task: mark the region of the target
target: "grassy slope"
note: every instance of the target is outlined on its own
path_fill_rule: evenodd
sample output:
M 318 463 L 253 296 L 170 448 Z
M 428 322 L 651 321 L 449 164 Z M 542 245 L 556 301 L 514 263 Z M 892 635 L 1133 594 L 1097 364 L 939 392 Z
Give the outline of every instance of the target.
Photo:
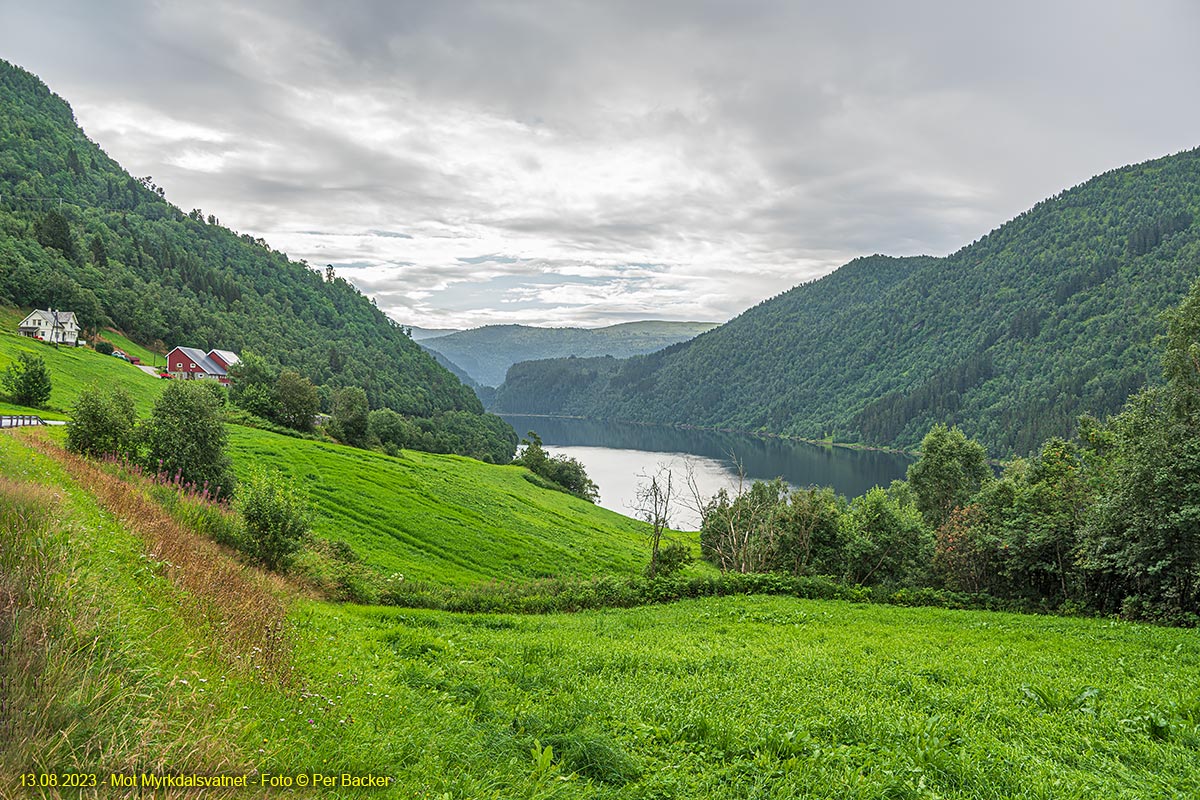
M 349 543 L 361 558 L 387 572 L 400 572 L 408 578 L 458 585 L 490 579 L 514 580 L 561 575 L 591 575 L 635 572 L 643 566 L 648 554 L 645 525 L 559 492 L 543 489 L 526 480 L 524 468 L 490 465 L 463 457 L 405 451 L 401 458 L 341 446 L 300 440 L 248 428 L 231 427 L 231 447 L 236 469 L 243 474 L 256 463 L 270 465 L 298 478 L 308 490 L 318 510 L 316 535 Z
M 18 323 L 27 313 L 16 309 L 0 307 L 0 370 L 4 369 L 22 352 L 34 353 L 44 359 L 51 374 L 52 392 L 48 409 L 36 410 L 0 402 L 0 413 L 39 413 L 48 418 L 62 418 L 64 413 L 69 411 L 80 391 L 95 382 L 107 385 L 120 384 L 130 393 L 140 413 L 146 413 L 155 399 L 162 390 L 165 382 L 150 376 L 123 360 L 99 354 L 89 348 L 55 347 L 21 336 L 16 332 Z
M 1193 632 L 1111 622 L 751 597 L 688 601 L 669 606 L 542 617 L 483 616 L 303 603 L 292 612 L 292 677 L 286 686 L 252 680 L 234 661 L 222 662 L 193 605 L 171 584 L 134 535 L 118 525 L 48 459 L 27 451 L 11 432 L 0 434 L 0 471 L 56 487 L 65 497 L 58 530 L 75 562 L 58 606 L 73 622 L 61 631 L 66 654 L 47 676 L 79 689 L 55 699 L 50 724 L 70 731 L 34 768 L 119 769 L 363 773 L 393 775 L 397 785 L 372 797 L 685 798 L 699 797 L 928 798 L 1186 798 L 1200 790 L 1200 646 Z M 534 745 L 553 747 L 550 765 L 538 767 Z M 12 755 L 17 742 L 0 743 L 0 755 Z M 5 781 L 0 795 L 26 793 Z

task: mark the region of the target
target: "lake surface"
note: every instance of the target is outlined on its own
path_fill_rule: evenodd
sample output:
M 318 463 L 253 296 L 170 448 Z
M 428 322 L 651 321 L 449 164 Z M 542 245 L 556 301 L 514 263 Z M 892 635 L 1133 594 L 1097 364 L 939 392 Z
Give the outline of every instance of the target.
M 842 495 L 856 498 L 876 486 L 887 486 L 894 479 L 903 478 L 912 459 L 899 454 L 829 447 L 786 440 L 723 433 L 550 417 L 501 415 L 524 438 L 529 430 L 538 433 L 549 453 L 577 458 L 600 489 L 599 505 L 635 517 L 637 490 L 661 465 L 673 471 L 674 490 L 681 498 L 672 517 L 672 526 L 686 530 L 698 528 L 698 514 L 687 506 L 691 502 L 684 479 L 689 465 L 701 494 L 707 499 L 722 488 L 736 489 L 739 462 L 748 480 L 769 480 L 780 476 L 794 487 L 829 486 Z

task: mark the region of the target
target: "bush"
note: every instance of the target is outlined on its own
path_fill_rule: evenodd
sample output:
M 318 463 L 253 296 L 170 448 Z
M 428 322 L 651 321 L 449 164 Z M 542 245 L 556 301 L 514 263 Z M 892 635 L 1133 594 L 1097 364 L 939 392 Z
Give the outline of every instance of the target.
M 39 408 L 44 406 L 50 398 L 52 387 L 49 373 L 43 359 L 35 354 L 23 353 L 0 374 L 0 382 L 14 404 Z
M 120 458 L 132 457 L 136 448 L 134 436 L 136 420 L 133 401 L 124 389 L 117 387 L 104 388 L 94 384 L 79 395 L 71 411 L 71 419 L 67 426 L 67 450 L 88 456 L 99 458 L 108 456 Z
M 111 356 L 115 349 L 112 343 L 101 340 L 96 342 L 94 349 L 98 354 Z
M 150 417 L 140 428 L 140 438 L 145 447 L 144 464 L 151 473 L 196 488 L 218 498 L 230 495 L 236 483 L 226 451 L 227 436 L 218 399 L 224 395 L 220 387 L 207 386 L 208 381 L 181 381 L 170 383 L 155 402 Z
M 308 498 L 296 485 L 280 472 L 257 469 L 241 484 L 234 504 L 244 519 L 246 538 L 245 547 L 253 559 L 268 569 L 278 571 L 286 570 L 290 565 L 294 555 L 311 529 L 311 510 Z

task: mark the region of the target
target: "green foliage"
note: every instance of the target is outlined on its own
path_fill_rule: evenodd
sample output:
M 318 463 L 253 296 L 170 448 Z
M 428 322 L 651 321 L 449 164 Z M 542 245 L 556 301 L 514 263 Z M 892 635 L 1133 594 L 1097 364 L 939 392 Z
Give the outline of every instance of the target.
M 111 324 L 145 345 L 157 341 L 259 353 L 273 369 L 287 368 L 332 391 L 344 387 L 362 387 L 372 408 L 386 407 L 410 417 L 444 419 L 447 413 L 482 414 L 480 400 L 409 338 L 402 329 L 343 278 L 330 274 L 328 278 L 248 235 L 238 235 L 197 210 L 187 215 L 165 200 L 165 194 L 149 177 L 133 178 L 89 140 L 75 122 L 69 106 L 26 71 L 0 61 L 0 301 L 23 307 L 51 307 L 75 310 L 85 330 Z M 275 377 L 237 396 L 235 404 L 265 419 L 273 419 Z M 499 437 L 480 450 L 498 450 L 516 435 L 491 421 L 475 426 L 475 437 Z M 449 433 L 440 440 L 451 446 L 460 439 Z
M 136 415 L 135 405 L 127 392 L 120 386 L 94 385 L 79 395 L 72 409 L 67 427 L 67 447 L 70 451 L 97 458 L 109 456 L 120 458 L 133 458 L 136 454 L 136 441 L 135 437 Z
M 517 434 L 503 419 L 491 414 L 476 415 L 465 412 L 448 412 L 430 417 L 405 417 L 386 408 L 370 411 L 368 428 L 369 438 L 378 441 L 385 451 L 393 455 L 404 449 L 414 449 L 434 453 L 457 453 L 495 464 L 507 464 L 512 460 L 517 444 Z
M 96 352 L 102 355 L 106 355 L 111 356 L 115 349 L 112 343 L 107 341 L 97 341 L 94 348 Z
M 369 411 L 366 393 L 359 387 L 345 387 L 334 393 L 331 404 L 332 421 L 329 427 L 331 434 L 336 438 L 346 444 L 357 447 L 364 447 L 367 443 L 369 424 Z
M 208 491 L 214 496 L 223 497 L 231 495 L 236 484 L 226 449 L 227 435 L 218 400 L 207 381 L 172 381 L 155 402 L 150 415 L 138 431 L 144 449 L 143 457 L 146 468 L 154 474 Z
M 986 452 L 981 445 L 968 439 L 958 427 L 949 428 L 937 423 L 922 440 L 919 459 L 909 467 L 907 475 L 908 482 L 916 496 L 916 504 L 930 528 L 940 527 L 949 517 L 953 509 L 966 505 L 992 473 L 988 465 Z
M 945 258 L 860 257 L 824 278 L 797 287 L 688 342 L 631 359 L 557 359 L 513 365 L 491 407 L 512 412 L 559 414 L 786 434 L 807 438 L 914 447 L 935 423 L 956 424 L 995 454 L 1030 454 L 1051 436 L 1068 436 L 1084 411 L 1101 416 L 1114 413 L 1157 372 L 1152 340 L 1161 330 L 1157 314 L 1181 300 L 1193 279 L 1200 252 L 1200 149 L 1109 172 L 1061 193 Z
M 294 556 L 311 530 L 311 507 L 307 495 L 291 480 L 279 471 L 255 467 L 238 485 L 235 506 L 244 520 L 246 536 L 245 546 L 252 557 L 266 568 L 275 571 L 284 571 L 290 566 Z
M 277 409 L 275 394 L 277 375 L 264 358 L 252 351 L 247 351 L 240 354 L 239 362 L 231 366 L 228 372 L 230 379 L 230 394 L 233 404 L 257 416 L 267 419 L 275 418 Z
M 280 424 L 301 432 L 309 432 L 312 428 L 313 420 L 320 407 L 319 397 L 316 388 L 311 381 L 293 371 L 283 370 L 279 375 L 274 390 L 274 396 L 277 413 L 276 419 Z
M 17 357 L 0 375 L 0 383 L 14 404 L 39 408 L 45 406 L 51 397 L 52 385 L 49 372 L 42 357 L 28 353 L 20 353 Z
M 594 503 L 599 496 L 599 488 L 588 476 L 583 464 L 576 459 L 565 456 L 548 456 L 538 435 L 530 430 L 528 439 L 522 439 L 522 448 L 512 463 L 523 467 L 560 487 L 567 492 L 586 501 Z
M 927 575 L 933 554 L 933 539 L 916 506 L 900 502 L 886 491 L 878 487 L 853 501 L 843 520 L 848 579 L 854 583 L 864 585 L 902 585 L 919 586 L 927 583 Z

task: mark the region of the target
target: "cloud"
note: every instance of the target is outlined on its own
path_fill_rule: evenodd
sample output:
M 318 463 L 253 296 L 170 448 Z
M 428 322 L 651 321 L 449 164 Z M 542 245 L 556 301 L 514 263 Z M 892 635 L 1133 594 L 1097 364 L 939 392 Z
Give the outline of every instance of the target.
M 182 209 L 197 208 L 314 264 L 332 263 L 402 323 L 457 328 L 494 322 L 601 325 L 647 314 L 659 318 L 720 320 L 862 254 L 950 253 L 1049 195 L 1107 169 L 1197 145 L 1200 106 L 1184 102 L 1200 64 L 1190 33 L 1200 28 L 1200 8 L 1183 0 L 1138 7 L 1110 0 L 1019 1 L 992 8 L 946 1 L 911 5 L 878 0 L 821 5 L 755 0 L 571 3 L 525 0 L 443 3 L 348 0 L 335 8 L 315 0 L 179 4 L 4 1 L 0 48 L 69 100 L 88 133 L 135 175 L 152 175 Z

